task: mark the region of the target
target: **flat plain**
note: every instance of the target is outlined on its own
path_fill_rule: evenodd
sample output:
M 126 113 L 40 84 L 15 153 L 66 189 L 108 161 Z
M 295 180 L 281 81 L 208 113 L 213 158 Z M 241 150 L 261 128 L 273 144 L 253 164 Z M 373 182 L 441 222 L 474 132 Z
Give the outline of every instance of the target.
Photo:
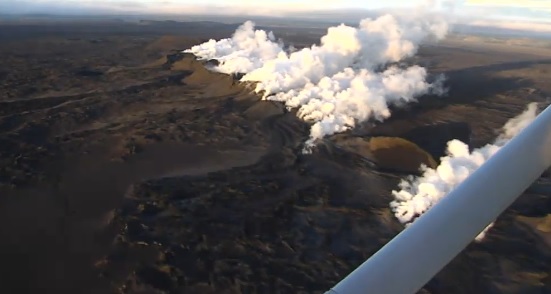
M 324 139 L 312 154 L 302 154 L 302 144 L 308 137 L 308 125 L 278 103 L 263 101 L 246 85 L 229 76 L 207 70 L 205 64 L 183 50 L 207 40 L 230 36 L 237 26 L 212 22 L 126 21 L 43 21 L 19 20 L 0 23 L 0 241 L 0 288 L 7 293 L 319 293 L 326 291 L 403 229 L 388 206 L 401 178 L 416 173 L 420 163 L 437 163 L 450 139 L 460 139 L 475 148 L 493 141 L 506 121 L 523 111 L 529 102 L 550 103 L 551 43 L 545 40 L 507 39 L 454 35 L 439 44 L 422 47 L 414 62 L 426 66 L 431 73 L 445 73 L 449 90 L 447 97 L 421 97 L 419 102 L 394 111 L 390 119 L 382 123 L 367 123 L 351 131 Z M 473 243 L 422 289 L 421 293 L 551 293 L 551 187 L 547 177 L 542 177 L 498 219 L 482 243 Z M 275 34 L 301 48 L 318 41 L 323 29 L 274 27 Z

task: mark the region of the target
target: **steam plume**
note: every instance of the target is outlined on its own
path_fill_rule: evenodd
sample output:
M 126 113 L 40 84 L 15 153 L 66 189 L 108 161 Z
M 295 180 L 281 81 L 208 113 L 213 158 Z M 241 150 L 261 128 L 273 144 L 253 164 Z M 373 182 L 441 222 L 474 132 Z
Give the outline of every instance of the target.
M 504 126 L 501 134 L 493 144 L 488 144 L 469 153 L 468 145 L 458 140 L 453 140 L 448 143 L 447 151 L 448 155 L 442 158 L 440 164 L 436 169 L 424 168 L 424 172 L 422 176 L 403 180 L 400 184 L 400 190 L 392 192 L 395 199 L 390 205 L 395 215 L 399 221 L 407 225 L 413 222 L 419 216 L 427 211 L 450 192 L 470 175 L 492 156 L 512 138 L 515 136 L 535 119 L 537 110 L 537 103 L 531 103 L 523 113 L 507 122 Z M 482 240 L 486 232 L 492 225 L 492 224 L 477 236 L 476 241 Z
M 225 73 L 244 73 L 242 80 L 256 82 L 256 92 L 263 93 L 264 99 L 284 102 L 290 108 L 298 108 L 298 116 L 313 123 L 309 144 L 325 136 L 350 129 L 360 122 L 371 119 L 382 120 L 390 116 L 389 105 L 397 105 L 415 101 L 415 97 L 428 93 L 443 94 L 440 82 L 432 84 L 427 81 L 427 71 L 418 65 L 402 69 L 394 64 L 414 55 L 422 41 L 442 39 L 446 34 L 449 26 L 443 20 L 426 17 L 408 18 L 399 19 L 391 15 L 385 15 L 375 19 L 363 19 L 357 28 L 344 25 L 329 28 L 326 35 L 321 38 L 320 44 L 292 52 L 287 52 L 281 43 L 276 43 L 273 34 L 260 30 L 254 30 L 253 22 L 247 22 L 238 28 L 232 38 L 218 41 L 213 40 L 186 50 L 203 59 L 217 58 L 222 64 L 215 69 Z
M 192 53 L 202 59 L 217 59 L 221 64 L 215 69 L 224 73 L 248 73 L 263 66 L 266 61 L 276 59 L 279 54 L 284 54 L 282 43 L 275 43 L 275 37 L 272 32 L 267 32 L 263 30 L 255 30 L 253 21 L 247 21 L 237 29 L 231 38 L 219 40 L 219 41 L 212 39 L 205 43 L 196 46 L 184 51 Z

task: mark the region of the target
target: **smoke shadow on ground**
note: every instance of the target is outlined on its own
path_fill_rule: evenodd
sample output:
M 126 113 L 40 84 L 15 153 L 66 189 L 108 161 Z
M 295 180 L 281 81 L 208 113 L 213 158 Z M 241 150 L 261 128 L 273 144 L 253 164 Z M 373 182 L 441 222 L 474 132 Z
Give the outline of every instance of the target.
M 393 107 L 392 111 L 393 115 L 389 120 L 402 119 L 419 115 L 419 112 L 432 109 L 440 109 L 448 106 L 451 104 L 472 104 L 484 100 L 488 100 L 497 95 L 506 93 L 510 91 L 522 88 L 531 87 L 535 84 L 532 81 L 518 77 L 502 77 L 494 76 L 496 72 L 526 68 L 538 64 L 551 64 L 551 60 L 543 60 L 539 61 L 525 61 L 479 66 L 463 69 L 445 72 L 446 78 L 445 87 L 449 89 L 446 97 L 437 97 L 433 95 L 426 95 L 419 98 L 419 103 L 411 104 L 404 107 Z
M 511 70 L 527 68 L 544 63 L 551 63 L 551 60 L 512 62 L 474 67 L 458 70 L 448 71 L 446 85 L 449 90 L 448 95 L 444 97 L 429 95 L 421 97 L 417 103 L 391 107 L 392 116 L 388 119 L 381 123 L 371 121 L 363 123 L 349 133 L 353 136 L 392 136 L 404 138 L 417 144 L 428 152 L 437 160 L 446 154 L 446 147 L 449 140 L 456 139 L 466 143 L 472 148 L 481 146 L 493 140 L 497 135 L 499 129 L 507 119 L 523 108 L 530 101 L 542 102 L 545 98 L 545 93 L 535 89 L 534 81 L 526 78 L 500 76 L 500 72 Z

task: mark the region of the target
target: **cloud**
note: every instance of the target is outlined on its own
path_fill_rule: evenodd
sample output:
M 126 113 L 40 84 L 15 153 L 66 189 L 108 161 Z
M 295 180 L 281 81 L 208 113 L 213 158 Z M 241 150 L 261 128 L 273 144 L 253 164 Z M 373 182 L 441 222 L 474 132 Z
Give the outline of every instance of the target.
M 525 31 L 534 32 L 547 33 L 551 33 L 551 23 L 544 22 L 522 21 L 517 21 L 509 20 L 511 21 L 489 20 L 476 20 L 472 21 L 466 21 L 465 24 L 476 27 L 487 27 L 504 29 L 509 30 Z
M 461 8 L 460 10 L 461 14 L 475 16 L 480 20 L 490 19 L 511 20 L 509 19 L 517 20 L 548 22 L 551 20 L 551 1 L 535 0 L 516 1 L 510 0 L 497 1 L 493 0 L 474 0 L 460 3 L 459 4 Z
M 57 1 L 49 0 L 38 1 L 24 0 L 1 0 L 0 5 L 0 10 L 4 13 L 41 13 L 64 14 L 74 14 L 107 13 L 117 12 L 138 13 L 146 10 L 149 7 L 142 1 L 116 1 L 100 0 L 96 1 L 86 0 L 81 1 L 61 0 Z
M 524 0 L 522 1 L 514 0 L 468 0 L 464 2 L 466 5 L 475 6 L 499 7 L 506 7 L 527 8 L 544 9 L 551 10 L 551 1 L 543 0 Z
M 306 0 L 296 1 L 284 0 L 275 2 L 270 1 L 243 0 L 230 3 L 223 1 L 205 1 L 201 3 L 194 1 L 175 1 L 127 0 L 34 0 L 0 0 L 0 8 L 2 12 L 21 13 L 37 12 L 40 13 L 50 13 L 54 12 L 65 13 L 70 13 L 101 12 L 159 14 L 179 15 L 192 14 L 225 15 L 249 15 L 282 16 L 294 12 L 302 12 L 337 9 L 342 7 L 340 1 L 330 0 Z
M 295 17 L 304 19 L 337 22 L 352 22 L 368 16 L 381 15 L 389 12 L 396 15 L 408 15 L 423 12 L 439 13 L 445 15 L 450 22 L 471 25 L 476 28 L 488 27 L 529 32 L 549 33 L 551 20 L 551 1 L 528 0 L 524 1 L 500 1 L 429 0 L 425 0 L 358 3 L 353 1 L 321 0 L 306 0 L 296 1 L 292 0 L 268 1 L 245 0 L 232 2 L 217 0 L 206 0 L 199 3 L 192 1 L 166 0 L 160 1 L 144 0 L 0 0 L 0 12 L 7 13 L 16 13 L 87 14 L 160 14 L 176 18 L 187 15 L 233 16 L 250 17 L 258 16 L 281 17 Z M 367 11 L 367 7 L 374 8 Z

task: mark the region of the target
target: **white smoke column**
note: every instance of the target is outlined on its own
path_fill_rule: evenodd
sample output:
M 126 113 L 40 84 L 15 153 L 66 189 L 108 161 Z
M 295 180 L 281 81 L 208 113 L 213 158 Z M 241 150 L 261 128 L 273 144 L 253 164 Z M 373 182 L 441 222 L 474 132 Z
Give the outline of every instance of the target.
M 416 54 L 419 44 L 430 37 L 441 39 L 446 35 L 448 28 L 447 23 L 440 19 L 431 19 L 423 17 L 408 19 L 400 19 L 388 14 L 375 19 L 368 18 L 361 21 L 358 28 L 342 25 L 329 28 L 327 34 L 321 38 L 321 46 L 315 45 L 290 54 L 279 54 L 277 59 L 266 61 L 264 66 L 249 73 L 243 77 L 243 81 L 259 81 L 257 91 L 264 91 L 265 95 L 302 88 L 309 83 L 318 83 L 323 77 L 330 77 L 342 71 L 348 67 L 372 70 L 389 63 L 399 61 Z
M 195 46 L 183 52 L 193 53 L 202 59 L 217 59 L 221 64 L 215 69 L 224 73 L 247 73 L 263 66 L 265 61 L 277 58 L 280 53 L 283 53 L 283 46 L 275 42 L 275 38 L 272 32 L 267 33 L 265 30 L 255 30 L 253 22 L 247 21 L 237 29 L 231 38 L 216 41 L 212 39 L 205 43 Z
M 515 136 L 535 119 L 537 110 L 537 103 L 531 103 L 523 113 L 516 117 L 510 120 L 504 125 L 502 135 L 499 136 L 493 144 L 488 144 L 469 153 L 468 145 L 458 140 L 453 140 L 448 143 L 447 151 L 448 155 L 442 158 L 440 164 L 436 169 L 424 168 L 424 172 L 422 176 L 418 177 L 414 177 L 404 180 L 400 184 L 400 190 L 391 192 L 396 199 L 389 204 L 398 220 L 407 226 L 437 203 L 470 175 L 492 156 L 512 138 Z M 486 232 L 493 224 L 491 224 L 482 232 L 477 236 L 476 241 L 482 240 Z
M 425 81 L 426 75 L 426 70 L 418 66 L 413 66 L 406 69 L 400 69 L 396 67 L 391 67 L 380 73 L 375 72 L 364 69 L 356 72 L 351 68 L 347 68 L 331 77 L 325 77 L 315 85 L 310 83 L 300 90 L 293 90 L 278 93 L 270 97 L 270 100 L 285 102 L 288 107 L 294 108 L 298 107 L 297 115 L 304 120 L 312 122 L 310 138 L 306 145 L 311 146 L 316 140 L 328 135 L 345 131 L 355 126 L 356 122 L 371 119 L 382 121 L 391 115 L 388 105 L 398 105 L 415 101 L 415 97 L 427 93 L 432 90 L 433 86 Z
M 228 73 L 233 72 L 246 73 L 241 80 L 256 82 L 256 91 L 263 94 L 264 99 L 279 101 L 284 103 L 290 108 L 298 108 L 298 116 L 312 123 L 310 138 L 306 145 L 307 150 L 316 140 L 325 136 L 350 129 L 360 122 L 372 119 L 383 120 L 390 116 L 389 106 L 416 101 L 415 97 L 428 93 L 443 94 L 441 78 L 434 84 L 427 83 L 427 71 L 418 65 L 403 69 L 396 66 L 387 67 L 417 53 L 420 42 L 443 38 L 449 29 L 445 21 L 424 15 L 415 17 L 405 17 L 397 18 L 391 15 L 385 15 L 375 19 L 368 18 L 361 21 L 358 28 L 342 25 L 329 28 L 326 35 L 321 38 L 320 44 L 292 52 L 285 52 L 282 45 L 275 43 L 272 36 L 262 31 L 254 31 L 252 23 L 248 22 L 237 30 L 232 39 L 225 39 L 217 42 L 213 40 L 187 50 L 204 59 L 216 58 L 222 62 L 216 70 Z

